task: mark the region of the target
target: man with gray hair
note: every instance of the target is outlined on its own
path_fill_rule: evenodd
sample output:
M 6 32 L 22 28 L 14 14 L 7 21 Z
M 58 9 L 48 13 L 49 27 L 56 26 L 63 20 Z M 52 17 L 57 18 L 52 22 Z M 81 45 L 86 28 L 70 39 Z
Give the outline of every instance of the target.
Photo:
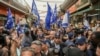
M 34 49 L 30 47 L 24 47 L 26 48 L 22 48 L 21 52 L 21 56 L 35 56 Z
M 41 41 L 37 40 L 33 41 L 31 44 L 31 48 L 33 48 L 35 52 L 35 56 L 44 56 L 43 52 L 42 54 L 41 51 L 42 45 Z

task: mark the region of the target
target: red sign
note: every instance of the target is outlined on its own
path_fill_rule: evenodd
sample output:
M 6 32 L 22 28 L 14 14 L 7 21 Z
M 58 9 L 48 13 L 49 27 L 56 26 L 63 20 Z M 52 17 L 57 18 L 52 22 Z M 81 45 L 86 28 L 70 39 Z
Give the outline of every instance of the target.
M 81 0 L 78 0 L 75 4 L 68 9 L 69 12 L 72 13 L 76 11 L 77 11 L 77 6 L 75 5 L 80 5 L 81 4 Z
M 74 5 L 72 6 L 68 9 L 69 12 L 72 13 L 76 11 L 77 7 Z

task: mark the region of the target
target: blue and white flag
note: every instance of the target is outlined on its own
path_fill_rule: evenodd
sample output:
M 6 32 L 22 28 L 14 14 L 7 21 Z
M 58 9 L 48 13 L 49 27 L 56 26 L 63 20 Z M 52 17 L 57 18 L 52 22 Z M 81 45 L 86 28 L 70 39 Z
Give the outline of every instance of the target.
M 51 21 L 51 25 L 52 24 L 56 23 L 57 19 L 57 7 L 55 3 L 55 7 L 52 15 Z
M 5 27 L 8 31 L 9 30 L 13 28 L 14 28 L 14 20 L 10 9 L 9 7 L 7 17 L 7 21 Z
M 20 24 L 18 24 L 16 28 L 18 34 L 24 33 L 24 29 L 22 28 Z
M 48 8 L 47 15 L 45 21 L 45 28 L 48 30 L 50 30 L 50 26 L 52 13 L 52 10 L 49 4 L 47 3 Z
M 38 12 L 36 4 L 34 0 L 33 0 L 31 12 L 37 16 L 37 19 L 35 24 L 38 25 L 40 24 L 40 16 Z
M 85 25 L 83 26 L 87 29 L 90 29 L 90 27 L 89 23 L 85 18 L 83 24 Z
M 57 26 L 60 27 L 61 27 L 62 21 L 60 16 L 57 21 Z
M 68 26 L 69 24 L 69 20 L 70 16 L 69 18 L 69 12 L 67 11 L 64 16 L 62 23 L 62 27 L 64 27 L 64 28 Z

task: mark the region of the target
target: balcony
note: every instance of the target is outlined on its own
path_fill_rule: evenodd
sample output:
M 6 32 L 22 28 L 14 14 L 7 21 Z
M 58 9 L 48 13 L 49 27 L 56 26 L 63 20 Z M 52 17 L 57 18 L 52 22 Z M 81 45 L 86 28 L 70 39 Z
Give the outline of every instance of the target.
M 26 6 L 24 6 L 24 5 L 20 3 L 15 0 L 11 0 L 13 1 L 10 1 L 10 4 L 19 9 L 23 11 L 28 12 L 28 8 L 27 10 Z
M 27 14 L 28 10 L 26 7 L 25 5 L 24 7 L 24 5 L 20 3 L 15 0 L 2 0 L 0 1 L 8 6 L 10 6 L 10 7 L 15 9 L 23 13 Z

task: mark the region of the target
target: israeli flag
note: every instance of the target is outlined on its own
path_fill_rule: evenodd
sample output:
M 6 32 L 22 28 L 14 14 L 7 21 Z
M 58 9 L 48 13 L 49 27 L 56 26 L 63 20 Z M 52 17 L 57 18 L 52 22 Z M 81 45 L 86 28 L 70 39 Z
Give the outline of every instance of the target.
M 62 27 L 66 28 L 69 24 L 69 12 L 67 11 L 64 16 L 62 23 Z
M 52 13 L 51 24 L 52 24 L 56 23 L 57 19 L 57 5 L 55 3 L 55 7 L 53 12 Z
M 89 23 L 85 18 L 83 24 L 85 25 L 83 26 L 87 29 L 90 29 L 90 27 Z

